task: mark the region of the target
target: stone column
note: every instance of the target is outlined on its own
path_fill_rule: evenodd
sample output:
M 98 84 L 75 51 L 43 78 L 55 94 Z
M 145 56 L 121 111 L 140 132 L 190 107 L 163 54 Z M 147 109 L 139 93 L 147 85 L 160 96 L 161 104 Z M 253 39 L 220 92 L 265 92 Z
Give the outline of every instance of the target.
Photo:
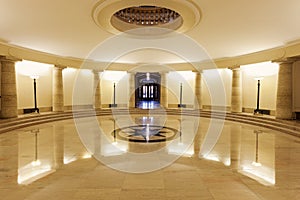
M 53 69 L 53 99 L 52 97 L 53 105 L 53 111 L 56 112 L 63 112 L 64 110 L 64 100 L 63 85 L 62 70 L 66 67 L 55 65 Z
M 136 107 L 135 102 L 135 89 L 136 91 L 135 82 L 135 73 L 131 72 L 127 73 L 129 74 L 129 108 L 134 108 Z
M 167 72 L 160 72 L 161 78 L 160 99 L 160 105 L 164 108 L 168 108 L 168 96 L 167 79 Z
M 15 69 L 15 62 L 20 60 L 16 60 L 15 58 L 11 58 L 5 57 L 0 56 L 1 72 L 1 118 L 11 118 L 16 117 L 18 116 L 17 101 L 16 78 Z
M 241 75 L 240 68 L 238 67 L 232 69 L 232 85 L 231 102 L 231 112 L 242 112 L 242 90 L 241 79 Z
M 278 81 L 276 107 L 276 115 L 275 115 L 277 119 L 292 119 L 292 68 L 293 62 L 282 62 L 278 64 L 280 65 L 279 66 Z
M 95 109 L 100 109 L 101 107 L 101 91 L 100 82 L 99 73 L 101 73 L 97 70 L 93 70 L 94 78 L 94 89 L 93 87 L 94 94 L 94 100 L 93 104 Z
M 202 71 L 197 71 L 193 72 L 195 73 L 195 99 L 194 108 L 197 109 L 202 109 L 202 93 L 201 89 L 202 75 Z

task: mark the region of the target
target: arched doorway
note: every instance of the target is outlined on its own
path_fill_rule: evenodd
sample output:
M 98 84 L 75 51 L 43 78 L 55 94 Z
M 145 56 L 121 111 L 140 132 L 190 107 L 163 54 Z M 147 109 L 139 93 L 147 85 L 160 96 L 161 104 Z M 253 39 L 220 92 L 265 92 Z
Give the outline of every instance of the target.
M 135 103 L 137 108 L 150 109 L 156 108 L 160 107 L 160 83 L 161 79 L 159 73 L 137 73 L 135 77 L 135 84 L 136 88 L 135 95 Z

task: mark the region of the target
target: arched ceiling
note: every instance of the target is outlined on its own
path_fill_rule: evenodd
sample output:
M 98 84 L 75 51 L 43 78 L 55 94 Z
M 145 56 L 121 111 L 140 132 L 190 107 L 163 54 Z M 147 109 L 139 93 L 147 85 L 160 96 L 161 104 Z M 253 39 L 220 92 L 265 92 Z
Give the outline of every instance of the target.
M 182 6 L 176 4 L 176 0 L 166 0 L 162 1 L 156 0 L 108 0 L 104 1 L 96 0 L 86 0 L 82 1 L 66 0 L 0 0 L 1 5 L 0 10 L 0 41 L 10 44 L 44 52 L 65 57 L 81 58 L 83 59 L 89 57 L 95 48 L 108 39 L 115 36 L 115 34 L 96 23 L 93 14 L 99 4 L 110 7 L 101 16 L 107 16 L 107 21 L 119 7 L 123 8 L 135 5 L 154 5 L 158 4 L 180 12 L 181 15 L 190 17 L 184 19 L 187 26 L 186 30 L 180 30 L 185 36 L 189 37 L 205 49 L 207 53 L 211 58 L 216 59 L 227 57 L 233 57 L 274 48 L 283 46 L 296 41 L 300 40 L 300 11 L 300 0 L 277 1 L 271 0 L 254 0 L 250 1 L 240 0 L 228 0 L 224 1 L 216 0 L 195 0 L 179 1 L 191 4 L 195 7 L 194 12 L 200 11 L 201 18 L 199 23 L 189 23 L 195 20 L 188 9 L 183 9 Z M 139 51 L 137 55 L 121 56 L 117 61 L 127 63 L 138 63 L 144 60 L 151 62 L 152 58 L 158 57 L 161 63 L 178 63 L 183 62 L 171 53 L 169 57 L 166 53 L 156 56 L 160 51 L 152 51 L 146 50 L 144 54 Z M 92 60 L 102 61 L 102 57 L 93 56 Z M 116 7 L 109 5 L 111 2 L 118 3 Z M 115 53 L 112 49 L 111 54 Z

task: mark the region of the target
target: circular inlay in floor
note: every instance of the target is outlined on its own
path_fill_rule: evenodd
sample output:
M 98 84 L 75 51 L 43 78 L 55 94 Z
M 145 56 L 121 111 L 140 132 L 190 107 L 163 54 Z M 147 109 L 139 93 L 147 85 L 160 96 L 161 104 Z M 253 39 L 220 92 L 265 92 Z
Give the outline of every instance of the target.
M 181 132 L 173 128 L 163 126 L 153 125 L 143 124 L 145 125 L 138 125 L 125 127 L 117 129 L 114 130 L 111 134 L 114 138 L 114 140 L 123 140 L 131 142 L 148 143 L 159 142 L 163 142 L 172 140 L 177 137 L 180 136 Z

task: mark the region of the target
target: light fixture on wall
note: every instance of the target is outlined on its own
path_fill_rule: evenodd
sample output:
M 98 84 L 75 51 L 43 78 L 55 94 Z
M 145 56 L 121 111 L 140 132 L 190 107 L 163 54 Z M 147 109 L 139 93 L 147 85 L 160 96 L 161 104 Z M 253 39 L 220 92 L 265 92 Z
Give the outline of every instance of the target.
M 108 106 L 112 107 L 117 107 L 116 100 L 116 82 L 113 82 L 113 103 Z
M 260 130 L 254 130 L 255 135 L 256 133 L 256 138 L 255 142 L 256 140 L 255 147 L 255 161 L 252 162 L 252 165 L 256 166 L 259 167 L 257 166 L 262 166 L 258 159 L 258 154 L 259 156 L 258 152 L 259 144 L 258 135 L 263 132 Z
M 260 88 L 261 80 L 263 80 L 263 77 L 256 77 L 255 80 L 257 80 L 257 106 L 255 110 L 254 109 L 254 114 L 263 114 L 262 110 L 260 110 Z
M 180 102 L 178 106 L 179 108 L 183 108 L 187 106 L 183 104 L 182 103 L 183 89 L 183 86 L 181 82 L 180 85 Z
M 31 75 L 30 78 L 33 79 L 33 83 L 34 93 L 34 107 L 35 105 L 34 110 L 35 113 L 39 113 L 39 109 L 37 107 L 37 101 L 36 86 L 36 80 L 40 78 L 39 77 L 38 75 Z
M 30 133 L 34 133 L 35 144 L 34 145 L 35 149 L 34 147 L 35 150 L 34 155 L 35 153 L 34 157 L 34 161 L 31 162 L 32 167 L 33 166 L 37 166 L 41 165 L 41 163 L 39 159 L 38 158 L 38 137 L 39 129 L 35 129 L 30 131 L 32 132 Z

